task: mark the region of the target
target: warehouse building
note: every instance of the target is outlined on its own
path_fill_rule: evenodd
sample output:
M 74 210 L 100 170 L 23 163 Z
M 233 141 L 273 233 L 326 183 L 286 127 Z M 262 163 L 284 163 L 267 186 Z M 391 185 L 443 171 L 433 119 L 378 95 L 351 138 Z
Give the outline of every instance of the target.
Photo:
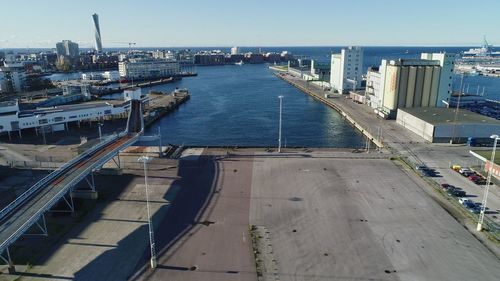
M 469 138 L 488 140 L 492 134 L 500 134 L 500 121 L 489 117 L 466 110 L 460 109 L 457 114 L 456 109 L 450 108 L 428 107 L 414 108 L 398 108 L 396 122 L 430 142 L 437 143 L 444 143 L 452 141 L 454 143 L 463 143 L 467 142 Z
M 422 53 L 420 59 L 382 60 L 380 67 L 369 69 L 367 76 L 366 89 L 368 104 L 378 112 L 385 117 L 394 118 L 398 108 L 427 107 L 443 107 L 447 105 L 444 101 L 448 100 L 452 92 L 452 77 L 455 55 L 447 53 Z

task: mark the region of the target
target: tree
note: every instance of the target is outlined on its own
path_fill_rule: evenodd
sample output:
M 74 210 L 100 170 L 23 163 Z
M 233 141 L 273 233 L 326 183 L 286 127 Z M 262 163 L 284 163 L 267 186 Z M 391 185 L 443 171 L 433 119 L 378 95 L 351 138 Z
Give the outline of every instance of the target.
M 70 60 L 68 57 L 61 55 L 62 56 L 58 56 L 56 63 L 56 68 L 61 71 L 70 71 L 72 65 Z

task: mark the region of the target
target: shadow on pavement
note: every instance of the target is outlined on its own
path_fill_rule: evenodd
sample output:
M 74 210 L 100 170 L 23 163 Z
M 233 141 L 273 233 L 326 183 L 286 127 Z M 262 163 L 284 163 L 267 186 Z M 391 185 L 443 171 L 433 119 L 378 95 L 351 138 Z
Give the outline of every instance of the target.
M 159 259 L 174 252 L 171 247 L 179 245 L 179 240 L 195 227 L 207 208 L 208 204 L 212 198 L 217 181 L 218 175 L 217 162 L 210 157 L 201 156 L 198 161 L 180 161 L 178 171 L 178 178 L 170 186 L 181 186 L 171 205 L 161 207 L 152 217 L 155 228 L 156 252 Z M 148 227 L 146 223 L 118 242 L 116 247 L 108 250 L 99 256 L 75 273 L 75 280 L 123 280 L 127 279 L 136 280 L 142 275 L 152 273 L 149 269 L 150 250 L 148 240 Z M 146 244 L 142 254 L 133 271 L 127 272 L 133 276 L 123 276 L 128 269 L 116 262 L 116 257 L 126 257 L 130 255 L 130 248 L 137 247 L 138 242 Z M 158 268 L 162 268 L 174 270 L 190 270 L 182 267 L 167 266 L 158 264 Z M 168 192 L 163 196 L 167 200 L 173 197 L 174 188 L 170 188 Z M 158 216 L 163 212 L 167 212 L 162 220 Z

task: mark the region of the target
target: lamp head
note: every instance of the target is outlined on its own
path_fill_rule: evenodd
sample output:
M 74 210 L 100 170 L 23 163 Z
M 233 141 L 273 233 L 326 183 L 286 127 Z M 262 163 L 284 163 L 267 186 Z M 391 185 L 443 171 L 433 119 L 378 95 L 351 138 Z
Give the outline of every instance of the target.
M 146 156 L 142 156 L 138 158 L 138 162 L 144 162 L 144 163 L 149 161 L 150 159 L 150 157 Z
M 494 134 L 495 135 L 491 135 L 490 138 L 494 139 L 498 139 L 500 137 L 498 135 Z

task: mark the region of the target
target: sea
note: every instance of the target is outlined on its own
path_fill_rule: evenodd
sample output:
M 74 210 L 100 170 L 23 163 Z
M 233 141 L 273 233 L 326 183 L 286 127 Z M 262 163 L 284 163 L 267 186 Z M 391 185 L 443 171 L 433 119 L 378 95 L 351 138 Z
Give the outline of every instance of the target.
M 286 147 L 334 147 L 361 148 L 365 146 L 365 139 L 335 111 L 310 97 L 273 75 L 266 64 L 243 65 L 205 66 L 196 67 L 197 76 L 184 78 L 177 82 L 142 89 L 145 91 L 159 91 L 170 92 L 178 88 L 187 88 L 191 95 L 191 99 L 174 112 L 162 118 L 146 130 L 145 135 L 157 134 L 160 127 L 163 143 L 190 146 L 229 146 L 276 147 L 278 143 L 279 103 L 278 96 L 283 95 L 282 132 L 282 145 Z M 364 47 L 364 67 L 378 66 L 382 59 L 418 58 L 422 52 L 440 52 L 459 53 L 471 47 Z M 464 88 L 475 94 L 478 88 L 489 99 L 500 100 L 500 78 L 477 76 L 454 76 L 454 88 L 458 89 L 462 79 Z M 342 47 L 277 47 L 257 48 L 240 48 L 244 52 L 276 52 L 287 51 L 298 57 L 315 59 L 319 61 L 329 61 L 331 54 L 339 52 Z M 80 72 L 70 74 L 54 74 L 48 78 L 54 80 L 78 79 Z M 193 51 L 217 49 L 229 53 L 229 48 L 207 47 L 203 48 L 188 48 Z M 177 49 L 175 48 L 151 48 L 155 49 Z M 375 127 L 370 129 L 376 131 Z

